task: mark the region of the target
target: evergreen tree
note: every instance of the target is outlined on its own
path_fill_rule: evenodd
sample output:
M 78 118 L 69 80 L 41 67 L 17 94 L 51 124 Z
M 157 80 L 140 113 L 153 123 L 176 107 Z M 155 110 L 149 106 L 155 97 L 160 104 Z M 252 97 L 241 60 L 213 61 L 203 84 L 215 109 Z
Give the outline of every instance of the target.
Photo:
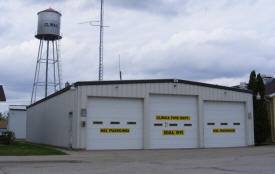
M 256 96 L 257 94 L 257 88 L 256 90 L 257 83 L 256 85 L 257 82 L 256 77 L 256 73 L 254 69 L 250 74 L 250 77 L 248 85 L 248 89 L 252 91 L 253 92 L 253 96 Z
M 257 85 L 256 84 L 257 92 L 258 93 L 259 93 L 262 101 L 263 99 L 264 101 L 265 91 L 265 86 L 262 78 L 260 74 L 258 74 L 257 77 L 256 81 Z
M 259 73 L 256 77 L 256 72 L 253 70 L 250 75 L 250 81 L 249 79 L 248 89 L 250 89 L 253 93 L 253 100 L 254 120 L 254 130 L 255 142 L 256 144 L 260 144 L 264 142 L 268 137 L 270 132 L 269 124 L 268 120 L 267 103 L 265 100 L 265 86 L 262 78 L 260 74 Z M 257 95 L 259 92 L 260 98 L 261 99 L 257 99 Z
M 6 117 L 4 116 L 5 115 L 0 112 L 0 120 L 6 120 Z

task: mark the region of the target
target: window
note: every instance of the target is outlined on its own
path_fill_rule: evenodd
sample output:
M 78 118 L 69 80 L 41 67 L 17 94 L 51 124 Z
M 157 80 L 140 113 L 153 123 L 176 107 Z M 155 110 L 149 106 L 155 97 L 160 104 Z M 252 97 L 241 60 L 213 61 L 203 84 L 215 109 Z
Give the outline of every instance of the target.
M 233 123 L 233 125 L 240 125 L 240 123 Z
M 184 126 L 192 126 L 192 124 L 184 124 Z
M 86 117 L 87 115 L 87 110 L 84 108 L 82 108 L 80 112 L 81 117 Z
M 127 122 L 127 124 L 132 125 L 136 125 L 136 122 Z
M 221 125 L 228 125 L 228 123 L 221 123 Z
M 101 121 L 93 121 L 93 124 L 103 124 L 103 122 Z
M 112 121 L 111 120 L 110 124 L 120 124 L 120 122 Z
M 160 123 L 155 123 L 154 126 L 162 126 L 164 124 Z
M 214 123 L 209 122 L 208 124 L 207 122 L 207 125 L 212 126 L 216 124 Z
M 169 126 L 178 126 L 178 124 L 176 123 L 170 123 Z

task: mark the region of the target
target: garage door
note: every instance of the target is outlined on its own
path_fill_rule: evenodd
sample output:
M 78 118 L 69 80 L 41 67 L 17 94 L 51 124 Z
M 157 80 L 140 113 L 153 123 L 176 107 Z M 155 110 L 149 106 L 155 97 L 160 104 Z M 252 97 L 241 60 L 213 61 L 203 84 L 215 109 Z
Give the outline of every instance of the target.
M 189 96 L 181 96 L 159 95 L 150 95 L 150 122 L 149 141 L 149 148 L 193 148 L 198 147 L 198 141 L 197 112 L 197 98 Z
M 205 147 L 231 147 L 244 146 L 246 145 L 245 130 L 245 110 L 244 103 L 230 102 L 204 102 L 204 127 Z
M 109 98 L 88 98 L 87 119 L 87 149 L 139 149 L 143 148 L 142 133 L 143 125 L 142 127 L 143 105 L 143 101 L 138 99 Z

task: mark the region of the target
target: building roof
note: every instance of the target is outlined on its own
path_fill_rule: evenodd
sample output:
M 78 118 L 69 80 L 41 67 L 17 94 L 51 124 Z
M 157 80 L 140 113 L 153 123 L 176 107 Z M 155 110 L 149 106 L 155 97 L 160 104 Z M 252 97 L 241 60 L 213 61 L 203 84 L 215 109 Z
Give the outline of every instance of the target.
M 41 11 L 36 14 L 38 14 L 42 12 L 52 12 L 56 13 L 60 15 L 63 15 L 61 13 L 51 8 L 48 8 L 48 9 Z
M 149 79 L 145 80 L 124 80 L 104 81 L 85 81 L 77 82 L 64 88 L 63 89 L 52 94 L 26 107 L 28 108 L 40 103 L 48 99 L 65 92 L 71 88 L 72 86 L 74 87 L 81 86 L 100 85 L 109 85 L 118 84 L 116 85 L 123 84 L 133 84 L 152 83 L 177 83 L 194 85 L 198 86 L 202 86 L 206 87 L 213 88 L 228 90 L 239 92 L 248 93 L 252 94 L 252 91 L 244 89 L 240 89 L 236 88 L 223 86 L 210 84 L 198 82 L 184 80 L 178 79 Z
M 0 85 L 0 101 L 6 101 L 6 99 L 3 87 L 4 86 Z
M 28 106 L 25 105 L 9 105 L 9 110 L 12 111 L 26 111 L 26 107 Z
M 220 89 L 235 91 L 240 92 L 251 93 L 251 91 L 244 89 L 239 89 L 231 87 L 224 86 L 211 84 L 204 83 L 178 79 L 150 79 L 148 80 L 124 80 L 106 81 L 87 81 L 77 82 L 73 85 L 75 86 L 79 86 L 94 85 L 102 85 L 121 84 L 131 84 L 150 83 L 177 83 L 194 85 Z
M 7 129 L 7 126 L 8 124 L 6 120 L 0 120 L 0 129 Z
M 275 78 L 273 78 L 273 80 L 269 83 L 266 85 L 266 93 L 265 91 L 266 95 L 270 95 L 274 93 L 275 93 Z

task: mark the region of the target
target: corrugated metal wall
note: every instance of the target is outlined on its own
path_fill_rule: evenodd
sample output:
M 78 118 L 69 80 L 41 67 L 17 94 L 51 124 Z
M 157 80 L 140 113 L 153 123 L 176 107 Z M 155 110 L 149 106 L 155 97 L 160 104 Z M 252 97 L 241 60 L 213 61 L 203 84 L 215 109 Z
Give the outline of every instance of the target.
M 74 104 L 74 91 L 71 90 L 56 96 L 36 105 L 31 107 L 27 109 L 27 141 L 36 143 L 45 144 L 63 147 L 70 147 L 71 141 L 71 135 L 70 131 L 73 131 L 73 127 L 69 113 L 72 112 L 73 114 Z
M 13 131 L 15 134 L 16 139 L 25 139 L 26 137 L 26 115 L 27 115 L 25 110 L 9 110 L 8 125 L 8 129 L 9 131 Z
M 198 98 L 199 128 L 200 135 L 199 137 L 200 147 L 204 147 L 203 128 L 203 101 L 231 101 L 244 102 L 246 109 L 246 125 L 247 145 L 254 145 L 253 120 L 253 114 L 252 95 L 248 93 L 239 92 L 235 91 L 201 86 L 187 84 L 177 83 L 146 83 L 142 84 L 121 84 L 101 85 L 79 86 L 78 89 L 79 96 L 79 100 L 78 104 L 79 108 L 87 108 L 87 103 L 88 97 L 94 97 L 92 96 L 103 97 L 115 97 L 138 98 L 144 98 L 144 147 L 146 150 L 148 139 L 148 137 L 146 133 L 148 125 L 147 117 L 149 108 L 149 100 L 150 94 L 158 94 L 181 95 L 190 95 L 199 97 Z M 79 148 L 86 148 L 86 128 L 80 128 L 79 137 Z M 86 117 L 80 117 L 80 121 L 86 121 Z
M 81 127 L 81 121 L 86 121 L 86 117 L 80 115 L 82 109 L 87 109 L 88 99 L 90 97 L 116 97 L 139 98 L 144 100 L 144 108 L 143 123 L 144 131 L 143 135 L 144 149 L 148 148 L 149 137 L 147 132 L 149 127 L 149 100 L 151 94 L 186 95 L 196 96 L 198 99 L 198 116 L 199 147 L 204 147 L 203 126 L 203 105 L 204 101 L 221 101 L 242 102 L 245 104 L 246 114 L 246 129 L 247 145 L 254 145 L 253 111 L 252 96 L 251 94 L 229 90 L 179 83 L 146 83 L 138 84 L 114 84 L 96 85 L 78 86 L 74 88 L 46 100 L 27 109 L 27 140 L 31 142 L 54 145 L 56 146 L 69 147 L 72 142 L 72 148 L 86 148 L 86 127 Z M 73 115 L 71 124 L 69 115 L 70 111 Z

